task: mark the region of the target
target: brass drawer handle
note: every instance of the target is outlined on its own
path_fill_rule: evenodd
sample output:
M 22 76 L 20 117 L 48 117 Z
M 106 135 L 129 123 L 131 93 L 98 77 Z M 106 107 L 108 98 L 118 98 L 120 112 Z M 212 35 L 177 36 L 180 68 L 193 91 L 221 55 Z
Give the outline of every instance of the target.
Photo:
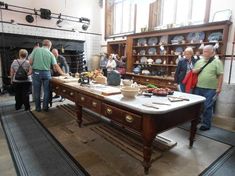
M 83 97 L 80 98 L 82 102 L 83 101 L 86 99 Z
M 134 119 L 133 116 L 129 115 L 126 115 L 125 118 L 126 122 L 131 123 L 135 120 Z
M 92 106 L 95 107 L 97 106 L 97 102 L 92 102 Z
M 64 93 L 67 91 L 64 89 L 61 91 Z
M 59 88 L 57 85 L 55 89 L 58 90 Z
M 75 94 L 72 92 L 70 92 L 70 96 L 73 96 Z
M 149 82 L 149 79 L 146 79 L 146 82 Z
M 112 109 L 111 108 L 107 108 L 106 111 L 108 115 L 111 115 L 112 113 Z

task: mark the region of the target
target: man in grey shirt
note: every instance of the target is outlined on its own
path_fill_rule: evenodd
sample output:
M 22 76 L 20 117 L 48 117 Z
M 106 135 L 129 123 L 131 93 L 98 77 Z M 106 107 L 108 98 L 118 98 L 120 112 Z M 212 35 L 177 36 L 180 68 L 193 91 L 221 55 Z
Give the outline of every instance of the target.
M 54 48 L 53 50 L 52 48 L 52 52 L 56 59 L 58 64 L 65 73 L 69 73 L 69 66 L 66 60 L 66 58 L 61 55 L 59 55 L 58 50 Z

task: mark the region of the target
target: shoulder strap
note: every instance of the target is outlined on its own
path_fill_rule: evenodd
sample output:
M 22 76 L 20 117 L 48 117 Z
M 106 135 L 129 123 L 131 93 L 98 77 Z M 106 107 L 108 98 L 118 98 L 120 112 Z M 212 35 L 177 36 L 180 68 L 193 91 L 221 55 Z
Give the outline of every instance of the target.
M 18 59 L 15 60 L 18 62 L 19 66 L 22 66 L 26 60 L 25 60 L 20 64 L 18 60 Z
M 204 68 L 214 60 L 214 56 L 213 58 L 210 58 L 208 62 L 202 67 L 198 73 L 198 75 L 202 72 Z

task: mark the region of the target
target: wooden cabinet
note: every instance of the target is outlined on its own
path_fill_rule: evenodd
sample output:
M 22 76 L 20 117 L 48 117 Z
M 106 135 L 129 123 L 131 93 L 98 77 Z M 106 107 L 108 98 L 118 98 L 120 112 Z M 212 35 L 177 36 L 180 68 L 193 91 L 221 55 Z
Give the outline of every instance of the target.
M 232 22 L 226 21 L 200 25 L 196 25 L 171 29 L 162 30 L 140 33 L 129 35 L 127 38 L 127 76 L 132 77 L 136 81 L 140 83 L 154 83 L 161 87 L 168 87 L 177 88 L 173 78 L 176 67 L 179 60 L 182 56 L 184 50 L 188 47 L 192 47 L 195 53 L 201 54 L 203 45 L 208 45 L 208 44 L 219 47 L 216 50 L 217 55 L 221 58 L 225 55 L 226 47 L 228 36 L 229 26 Z M 133 74 L 133 68 L 139 67 L 141 71 L 139 74 Z M 145 75 L 143 74 L 145 71 Z
M 117 54 L 120 56 L 118 57 L 125 56 L 126 56 L 126 40 L 121 40 L 123 41 L 113 41 L 107 42 L 107 47 L 108 55 L 113 54 L 111 53 L 115 54 Z

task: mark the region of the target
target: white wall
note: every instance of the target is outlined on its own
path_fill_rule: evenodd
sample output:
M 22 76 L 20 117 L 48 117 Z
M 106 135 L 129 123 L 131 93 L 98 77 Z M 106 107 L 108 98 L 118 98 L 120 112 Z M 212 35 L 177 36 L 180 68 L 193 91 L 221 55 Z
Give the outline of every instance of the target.
M 53 13 L 61 13 L 62 15 L 66 15 L 78 17 L 85 17 L 90 19 L 91 21 L 90 25 L 86 33 L 80 33 L 81 29 L 81 23 L 68 22 L 61 28 L 57 27 L 56 24 L 57 19 L 53 19 L 49 20 L 42 19 L 38 16 L 34 16 L 35 18 L 34 22 L 30 24 L 26 22 L 25 18 L 26 14 L 2 10 L 2 20 L 9 22 L 13 19 L 18 25 L 4 24 L 4 32 L 10 33 L 14 33 L 26 35 L 34 35 L 47 37 L 60 38 L 72 39 L 81 40 L 85 40 L 85 51 L 88 62 L 92 56 L 100 53 L 102 36 L 101 37 L 102 29 L 101 21 L 102 13 L 102 9 L 99 5 L 99 0 L 50 0 L 52 1 L 44 0 L 20 0 L 8 0 L 6 1 L 2 1 L 10 5 L 14 5 L 19 6 L 30 8 L 35 8 L 37 11 L 41 8 L 49 9 Z M 77 32 L 67 32 L 49 29 L 46 29 L 34 27 L 29 27 L 20 25 L 19 24 L 23 24 L 41 26 L 62 29 L 72 30 L 73 27 Z M 23 9 L 16 8 L 9 6 L 9 9 L 21 10 Z M 24 11 L 33 12 L 30 10 L 22 10 Z
M 235 39 L 234 36 L 235 32 L 234 28 L 235 22 L 235 1 L 231 0 L 222 0 L 224 1 L 218 0 L 212 0 L 211 3 L 212 3 L 211 6 L 210 21 L 212 21 L 213 17 L 215 12 L 228 9 L 232 10 L 232 18 L 231 20 L 233 24 L 230 26 L 230 30 L 228 38 L 227 49 L 226 53 L 227 55 L 231 55 L 232 53 L 232 43 Z M 224 74 L 224 82 L 226 82 L 227 84 L 229 77 L 229 72 L 231 60 L 227 60 L 225 61 Z M 231 83 L 235 84 L 235 57 L 233 63 L 233 68 L 231 78 Z

